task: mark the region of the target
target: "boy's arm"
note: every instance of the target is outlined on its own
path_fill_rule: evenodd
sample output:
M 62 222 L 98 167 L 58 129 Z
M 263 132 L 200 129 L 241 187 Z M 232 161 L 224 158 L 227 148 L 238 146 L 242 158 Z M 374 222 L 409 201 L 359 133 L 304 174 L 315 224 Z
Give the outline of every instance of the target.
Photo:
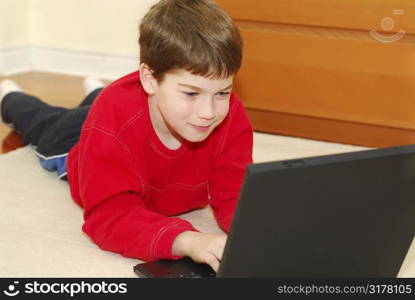
M 179 234 L 189 231 L 196 231 L 196 229 L 188 222 L 179 218 L 169 218 L 148 210 L 144 207 L 143 202 L 139 195 L 132 193 L 122 193 L 104 201 L 103 203 L 93 209 L 86 215 L 83 230 L 100 248 L 114 252 L 121 253 L 123 256 L 136 258 L 147 261 L 152 261 L 162 259 L 177 259 L 181 256 L 174 255 L 172 251 L 172 246 L 174 241 Z
M 78 164 L 79 174 L 79 189 L 84 209 L 84 221 L 83 230 L 97 245 L 103 249 L 119 253 L 125 256 L 150 261 L 161 259 L 173 259 L 180 258 L 172 254 L 172 244 L 177 235 L 185 231 L 197 231 L 188 221 L 177 218 L 170 218 L 146 209 L 145 200 L 145 188 L 142 177 L 136 170 L 146 166 L 136 166 L 138 162 L 133 160 L 128 148 L 113 134 L 104 129 L 90 126 L 82 130 Z
M 229 232 L 240 190 L 241 189 L 247 165 L 252 163 L 253 137 L 253 129 L 245 112 L 241 103 L 239 102 L 228 129 L 228 134 L 221 147 L 221 151 L 214 161 L 209 182 L 209 188 L 210 204 L 214 214 L 220 226 L 225 232 Z

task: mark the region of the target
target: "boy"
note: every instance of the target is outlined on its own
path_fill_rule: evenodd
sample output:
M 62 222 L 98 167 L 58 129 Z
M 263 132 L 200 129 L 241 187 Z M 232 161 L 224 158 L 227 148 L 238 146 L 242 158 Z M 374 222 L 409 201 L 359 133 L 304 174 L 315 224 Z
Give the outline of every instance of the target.
M 7 80 L 0 87 L 2 121 L 13 125 L 22 135 L 25 143 L 35 146 L 42 165 L 49 170 L 56 170 L 61 178 L 68 180 L 72 197 L 84 210 L 83 231 L 102 249 L 147 261 L 163 259 L 178 259 L 186 255 L 196 262 L 208 264 L 217 272 L 226 241 L 226 234 L 201 233 L 188 222 L 175 216 L 188 211 L 210 205 L 220 226 L 225 232 L 229 231 L 233 214 L 247 164 L 252 163 L 253 130 L 241 103 L 236 94 L 231 94 L 233 79 L 241 64 L 242 41 L 238 31 L 231 19 L 219 6 L 206 0 L 162 0 L 151 8 L 140 23 L 140 70 L 123 77 L 102 90 L 90 87 L 100 87 L 92 78 L 85 81 L 91 92 L 78 108 L 70 109 L 49 106 L 38 99 L 21 92 L 16 84 Z

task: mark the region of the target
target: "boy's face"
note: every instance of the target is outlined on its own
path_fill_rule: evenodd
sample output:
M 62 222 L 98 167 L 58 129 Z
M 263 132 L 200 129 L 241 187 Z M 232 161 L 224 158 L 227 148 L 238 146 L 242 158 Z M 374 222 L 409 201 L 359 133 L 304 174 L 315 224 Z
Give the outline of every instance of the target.
M 184 70 L 167 73 L 161 83 L 152 81 L 153 93 L 149 93 L 149 101 L 150 113 L 153 125 L 158 135 L 166 146 L 170 144 L 170 148 L 174 148 L 184 139 L 191 142 L 197 142 L 205 140 L 213 130 L 217 126 L 224 120 L 229 110 L 229 105 L 230 93 L 232 89 L 233 76 L 223 79 L 211 79 L 193 74 Z

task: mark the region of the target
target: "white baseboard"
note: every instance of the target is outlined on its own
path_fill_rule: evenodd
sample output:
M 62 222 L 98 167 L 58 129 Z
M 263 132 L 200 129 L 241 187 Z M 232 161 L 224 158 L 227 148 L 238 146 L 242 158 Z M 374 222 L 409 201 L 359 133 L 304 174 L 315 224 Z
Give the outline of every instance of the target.
M 23 47 L 19 47 L 0 49 L 0 76 L 8 76 L 19 73 L 26 72 L 32 70 L 31 59 L 31 51 L 29 46 L 25 46 Z
M 19 73 L 33 71 L 47 72 L 71 75 L 82 76 L 92 75 L 104 79 L 113 80 L 138 69 L 139 63 L 139 57 L 108 54 L 104 53 L 82 51 L 76 50 L 60 49 L 37 46 L 27 46 L 3 49 L 0 49 L 0 76 L 8 76 Z

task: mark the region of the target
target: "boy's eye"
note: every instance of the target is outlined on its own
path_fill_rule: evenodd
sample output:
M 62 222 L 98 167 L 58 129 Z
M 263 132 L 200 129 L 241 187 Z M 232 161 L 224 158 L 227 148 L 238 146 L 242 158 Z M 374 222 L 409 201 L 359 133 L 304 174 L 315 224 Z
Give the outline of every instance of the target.
M 226 96 L 230 94 L 230 92 L 219 92 L 218 95 L 221 96 Z
M 195 97 L 200 93 L 196 92 L 183 92 L 183 94 L 184 94 L 188 97 L 194 98 Z M 217 95 L 219 95 L 221 97 L 225 97 L 229 95 L 231 93 L 229 92 L 218 92 Z
M 196 92 L 183 92 L 186 96 L 190 97 L 194 97 L 199 94 Z

